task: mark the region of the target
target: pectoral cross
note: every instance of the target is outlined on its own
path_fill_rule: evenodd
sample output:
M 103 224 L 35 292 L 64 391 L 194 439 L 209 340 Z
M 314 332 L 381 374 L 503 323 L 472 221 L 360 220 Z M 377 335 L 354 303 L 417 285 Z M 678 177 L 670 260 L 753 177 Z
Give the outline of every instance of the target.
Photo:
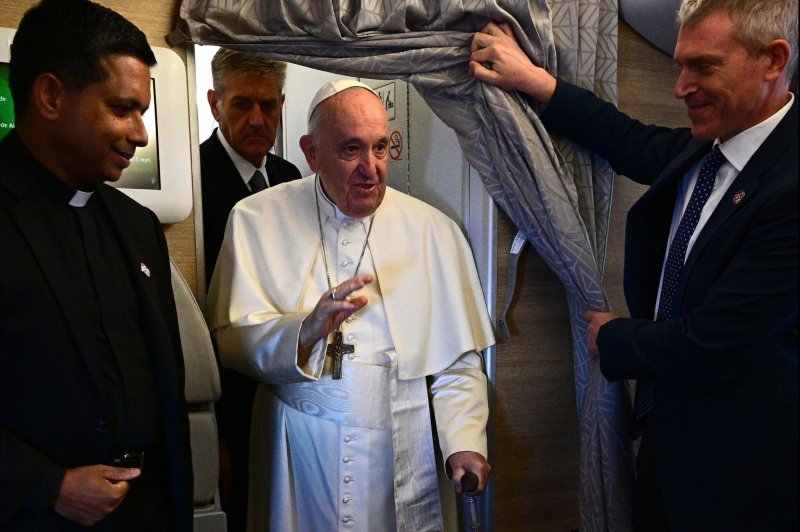
M 349 354 L 354 352 L 354 345 L 343 343 L 343 336 L 341 330 L 338 329 L 334 331 L 333 342 L 327 346 L 326 355 L 333 357 L 333 373 L 332 378 L 338 380 L 342 378 L 342 358 L 344 354 Z

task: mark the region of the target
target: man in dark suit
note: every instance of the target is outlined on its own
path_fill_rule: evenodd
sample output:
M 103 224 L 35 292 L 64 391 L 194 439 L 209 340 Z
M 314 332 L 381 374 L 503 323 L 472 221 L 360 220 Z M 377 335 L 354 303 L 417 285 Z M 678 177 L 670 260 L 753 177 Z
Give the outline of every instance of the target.
M 209 285 L 223 238 L 226 222 L 231 209 L 240 200 L 261 189 L 263 185 L 251 183 L 255 171 L 261 172 L 267 187 L 300 178 L 300 172 L 293 164 L 270 152 L 274 145 L 284 100 L 283 90 L 287 64 L 227 49 L 221 48 L 214 56 L 211 63 L 213 86 L 207 93 L 210 109 L 219 126 L 200 147 L 206 281 Z
M 639 441 L 634 517 L 636 530 L 798 530 L 798 105 L 788 88 L 797 57 L 797 0 L 685 0 L 678 13 L 681 26 L 674 56 L 681 70 L 674 93 L 686 102 L 692 129 L 671 129 L 641 124 L 586 91 L 554 78 L 530 62 L 515 43 L 510 28 L 491 24 L 474 37 L 471 72 L 480 79 L 524 92 L 546 105 L 541 118 L 546 125 L 607 158 L 617 172 L 651 187 L 629 211 L 626 236 L 625 291 L 631 318 L 620 318 L 609 312 L 587 311 L 589 348 L 607 379 L 638 379 L 632 428 Z
M 301 177 L 299 170 L 291 163 L 271 153 L 281 116 L 286 64 L 222 48 L 214 56 L 211 62 L 213 89 L 208 91 L 208 101 L 213 115 L 220 126 L 200 145 L 206 284 L 210 283 L 223 238 L 228 215 L 238 201 L 262 189 Z M 220 432 L 221 475 L 220 486 L 222 506 L 228 517 L 229 529 L 234 531 L 244 530 L 248 487 L 248 454 L 251 411 L 257 385 L 251 378 L 220 366 L 222 393 L 216 409 Z
M 117 180 L 137 149 L 149 140 L 141 117 L 150 104 L 150 68 L 156 61 L 143 33 L 117 13 L 85 0 L 44 0 L 25 14 L 15 35 L 10 62 L 10 85 L 17 125 L 0 143 L 0 232 L 4 259 L 0 263 L 0 529 L 15 531 L 68 531 L 88 529 L 114 531 L 189 531 L 192 527 L 192 476 L 187 416 L 183 396 L 183 362 L 166 243 L 156 215 L 103 182 Z

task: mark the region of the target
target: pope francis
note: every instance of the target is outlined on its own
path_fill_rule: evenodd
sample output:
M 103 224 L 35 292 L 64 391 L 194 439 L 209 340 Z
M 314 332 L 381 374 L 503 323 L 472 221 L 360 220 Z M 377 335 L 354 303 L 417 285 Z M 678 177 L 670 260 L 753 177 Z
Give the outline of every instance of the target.
M 487 387 L 479 352 L 495 342 L 470 250 L 457 224 L 434 208 L 386 186 L 388 162 L 388 122 L 383 103 L 369 87 L 352 79 L 325 83 L 309 105 L 309 133 L 299 140 L 314 175 L 265 190 L 238 203 L 231 214 L 209 293 L 210 324 L 223 364 L 262 382 L 255 400 L 252 424 L 248 530 L 267 531 L 354 530 L 371 531 L 438 531 L 447 529 L 454 518 L 441 508 L 444 495 L 452 496 L 452 486 L 440 494 L 434 446 L 437 442 L 457 490 L 461 476 L 468 470 L 479 477 L 478 494 L 486 488 L 490 467 L 486 460 Z

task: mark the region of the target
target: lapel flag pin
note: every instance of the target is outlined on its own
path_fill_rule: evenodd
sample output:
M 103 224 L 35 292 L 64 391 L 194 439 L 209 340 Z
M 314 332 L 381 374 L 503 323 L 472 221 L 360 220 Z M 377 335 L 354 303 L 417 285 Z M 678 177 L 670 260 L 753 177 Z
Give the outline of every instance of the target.
M 743 190 L 738 190 L 734 195 L 732 200 L 734 205 L 739 205 L 744 199 L 747 193 Z
M 145 264 L 146 263 L 141 262 L 140 265 L 140 271 L 145 274 L 148 278 L 151 277 L 151 273 L 149 269 Z

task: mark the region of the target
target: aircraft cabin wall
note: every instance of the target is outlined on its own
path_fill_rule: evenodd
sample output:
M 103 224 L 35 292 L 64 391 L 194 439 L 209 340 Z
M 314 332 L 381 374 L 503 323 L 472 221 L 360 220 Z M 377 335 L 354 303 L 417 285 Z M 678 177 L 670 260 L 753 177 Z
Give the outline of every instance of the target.
M 569 324 L 563 288 L 530 246 L 520 262 L 516 299 L 511 310 L 512 329 L 517 333 L 511 340 L 498 346 L 493 391 L 493 530 L 572 530 L 578 528 L 578 447 Z M 404 176 L 393 176 L 393 184 L 427 200 L 457 219 L 468 230 L 479 253 L 478 262 L 496 266 L 482 272 L 484 286 L 505 286 L 506 255 L 515 231 L 505 214 L 495 214 L 489 209 L 475 207 L 474 198 L 481 197 L 482 186 L 458 150 L 453 133 L 429 118 L 414 119 L 421 100 L 412 88 L 406 91 L 412 117 L 405 140 L 415 154 L 409 163 L 408 176 L 429 176 L 430 181 L 403 183 Z M 681 102 L 671 97 L 675 75 L 671 59 L 635 34 L 624 22 L 619 23 L 619 96 L 621 109 L 646 121 L 672 125 L 685 125 L 685 113 Z M 621 178 L 615 184 L 605 283 L 613 308 L 624 313 L 626 308 L 622 294 L 622 267 L 625 212 L 643 190 Z M 171 254 L 196 296 L 203 302 L 197 286 L 203 286 L 199 208 L 187 220 L 164 227 Z M 115 9 L 139 26 L 154 46 L 168 46 L 163 38 L 173 29 L 180 1 L 144 0 L 134 3 L 117 0 L 101 0 L 102 4 Z M 303 126 L 307 103 L 299 103 L 300 109 L 286 105 L 284 155 L 300 167 L 305 163 L 289 139 Z M 0 0 L 0 26 L 13 28 L 35 0 Z M 195 109 L 189 109 L 194 134 L 191 143 L 195 207 L 199 199 L 199 179 L 198 144 L 208 134 L 198 134 Z M 190 101 L 195 101 L 193 60 L 188 68 Z M 186 63 L 188 54 L 181 48 L 172 48 Z M 504 293 L 490 294 L 493 303 L 502 301 Z M 300 126 L 290 117 L 302 117 Z M 416 156 L 419 151 L 427 149 L 428 154 Z

